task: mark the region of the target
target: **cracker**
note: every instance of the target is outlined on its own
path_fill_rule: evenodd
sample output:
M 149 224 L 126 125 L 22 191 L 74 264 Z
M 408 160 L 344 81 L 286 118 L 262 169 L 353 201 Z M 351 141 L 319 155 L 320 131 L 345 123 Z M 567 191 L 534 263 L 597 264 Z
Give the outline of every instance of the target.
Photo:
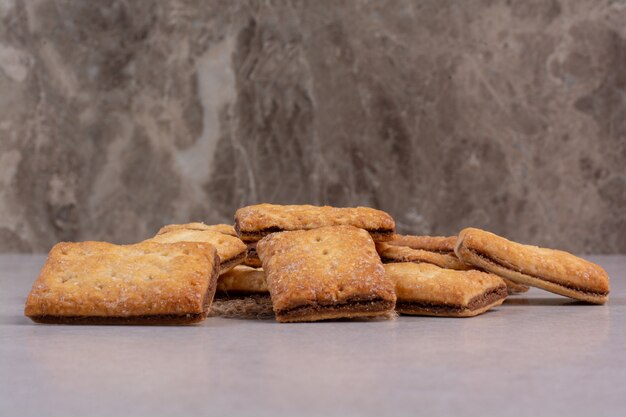
M 517 283 L 539 288 L 578 300 L 596 304 L 603 304 L 607 301 L 610 289 L 608 275 L 600 266 L 564 251 L 544 248 L 517 243 L 483 230 L 472 228 L 468 228 L 461 231 L 455 249 L 456 254 L 461 260 L 506 278 Z
M 417 249 L 413 249 L 409 247 L 391 245 L 384 242 L 376 243 L 376 247 L 383 263 L 388 263 L 411 262 L 420 263 L 424 262 L 433 264 L 445 268 L 459 270 L 467 270 L 474 268 L 460 261 L 454 254 L 434 252 L 426 250 Z
M 262 269 L 257 269 L 241 265 L 239 265 L 219 277 L 217 285 L 217 296 L 223 295 L 229 297 L 253 294 L 261 294 L 270 295 L 266 283 L 265 274 Z
M 365 230 L 349 226 L 333 226 L 304 231 L 296 231 L 271 234 L 258 243 L 257 250 L 262 261 L 277 320 L 281 322 L 312 321 L 328 319 L 387 315 L 392 312 L 395 304 L 395 296 L 393 284 L 385 275 L 383 267 L 371 237 Z
M 211 230 L 178 229 L 157 235 L 145 242 L 170 243 L 185 242 L 199 242 L 208 243 L 216 248 L 221 261 L 220 268 L 220 273 L 224 273 L 231 269 L 245 260 L 247 249 L 246 245 L 238 238 Z
M 235 213 L 235 228 L 241 239 L 247 242 L 257 241 L 271 233 L 284 231 L 307 230 L 329 226 L 348 225 L 367 230 L 375 241 L 382 241 L 391 239 L 395 229 L 395 222 L 389 214 L 379 210 L 364 207 L 348 208 L 339 208 L 327 206 L 260 204 L 241 208 Z
M 92 324 L 187 324 L 201 321 L 206 318 L 215 290 L 219 267 L 219 259 L 215 249 L 206 244 L 196 243 L 163 244 L 148 242 L 121 246 L 103 242 L 92 242 L 63 243 L 53 246 L 47 260 L 27 299 L 24 314 L 39 323 Z
M 397 262 L 428 262 L 445 268 L 461 270 L 473 269 L 477 267 L 460 261 L 454 252 L 457 236 L 442 237 L 436 236 L 427 236 L 395 235 L 392 241 L 385 242 L 392 246 L 402 247 L 402 250 L 384 246 L 378 249 L 384 263 Z M 516 294 L 529 291 L 529 287 L 504 278 L 509 294 Z M 416 250 L 416 252 L 409 250 L 411 249 Z
M 158 231 L 157 235 L 165 233 L 176 230 L 197 230 L 201 231 L 206 230 L 214 231 L 228 235 L 238 237 L 234 227 L 232 225 L 224 224 L 207 225 L 203 223 L 199 222 L 191 222 L 193 223 L 179 224 L 172 224 L 164 226 Z
M 507 296 L 507 287 L 503 280 L 495 275 L 475 270 L 461 271 L 442 268 L 432 264 L 407 262 L 386 264 L 385 269 L 387 275 L 394 283 L 397 297 L 396 311 L 403 314 L 451 317 L 470 317 L 475 316 L 501 304 Z

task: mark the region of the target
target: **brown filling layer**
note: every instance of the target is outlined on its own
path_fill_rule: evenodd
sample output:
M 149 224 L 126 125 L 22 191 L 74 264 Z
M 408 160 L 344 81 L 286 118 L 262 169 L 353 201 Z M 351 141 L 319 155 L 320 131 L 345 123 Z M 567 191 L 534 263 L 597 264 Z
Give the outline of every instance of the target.
M 461 305 L 454 305 L 430 302 L 412 301 L 404 301 L 398 300 L 396 304 L 396 310 L 424 310 L 436 313 L 461 313 L 465 311 L 472 311 L 483 308 L 494 303 L 499 300 L 507 297 L 508 291 L 506 286 L 499 286 L 471 299 L 469 303 L 465 306 Z
M 359 300 L 349 301 L 339 304 L 330 304 L 326 305 L 320 304 L 300 306 L 282 310 L 276 312 L 276 315 L 285 318 L 301 318 L 325 312 L 365 313 L 370 313 L 374 314 L 388 311 L 394 309 L 394 302 L 380 298 L 369 300 Z
M 381 255 L 381 260 L 384 264 L 391 263 L 401 263 L 405 262 L 422 263 L 429 263 L 429 262 L 417 260 L 408 260 L 404 257 L 395 258 L 383 257 Z
M 371 230 L 365 229 L 372 237 L 374 241 L 388 241 L 392 239 L 396 231 L 388 229 L 383 229 Z
M 233 266 L 236 265 L 240 264 L 244 260 L 246 256 L 246 252 L 242 252 L 242 253 L 235 257 L 227 261 L 223 262 L 220 263 L 220 270 L 224 270 L 228 269 Z
M 486 254 L 473 249 L 469 249 L 472 253 L 487 262 L 499 267 L 523 274 L 536 279 L 546 281 L 565 288 L 579 292 L 585 293 L 594 296 L 604 296 L 608 295 L 608 292 L 591 291 L 587 289 L 576 286 L 572 284 L 560 282 L 556 282 L 555 280 L 544 277 L 541 277 L 529 274 L 523 271 L 519 268 L 514 267 L 513 265 L 507 264 L 494 258 L 493 258 Z
M 261 267 L 262 267 L 262 263 L 260 259 L 256 250 L 256 242 L 254 247 L 249 247 L 247 254 L 247 256 L 244 262 L 245 265 L 256 268 Z
M 205 294 L 203 298 L 203 313 L 205 318 L 208 314 L 210 305 L 215 295 L 217 284 L 218 279 L 221 266 L 216 263 L 214 263 L 210 278 L 209 285 Z
M 272 233 L 288 231 L 301 230 L 311 230 L 309 229 L 302 228 L 298 229 L 286 229 L 278 227 L 271 227 L 259 230 L 247 231 L 241 231 L 237 223 L 235 226 L 238 236 L 247 244 L 255 242 Z M 394 233 L 394 229 L 364 229 L 373 236 L 374 236 L 378 239 L 387 238 L 391 238 Z
M 100 325 L 104 324 L 113 325 L 158 325 L 165 324 L 169 325 L 174 324 L 189 324 L 201 321 L 208 315 L 208 307 L 207 311 L 200 313 L 176 315 L 147 315 L 124 317 L 120 317 L 110 316 L 106 317 L 92 316 L 63 316 L 43 315 L 30 317 L 34 322 L 49 324 L 65 324 L 88 325 Z
M 254 231 L 240 231 L 240 230 L 237 224 L 236 228 L 238 235 L 243 235 L 247 237 L 256 237 L 260 238 L 256 240 L 259 240 L 263 237 L 269 234 L 279 232 L 285 231 L 288 229 L 283 229 L 279 227 L 272 227 Z
M 397 263 L 402 262 L 398 259 L 394 258 L 390 258 L 381 256 L 381 260 L 384 264 L 391 263 Z
M 439 254 L 444 255 L 451 255 L 455 256 L 455 254 L 453 250 L 445 249 L 433 249 L 429 248 L 408 246 L 407 245 L 392 243 L 394 242 L 387 242 L 389 245 L 398 247 L 402 247 L 411 249 L 416 250 L 421 250 L 425 251 Z

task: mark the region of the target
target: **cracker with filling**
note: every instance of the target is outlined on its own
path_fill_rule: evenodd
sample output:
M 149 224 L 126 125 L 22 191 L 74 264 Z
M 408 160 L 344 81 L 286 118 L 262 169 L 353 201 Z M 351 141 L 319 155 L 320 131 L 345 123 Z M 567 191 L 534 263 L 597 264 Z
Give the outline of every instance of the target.
M 452 317 L 470 317 L 478 315 L 502 303 L 508 294 L 506 285 L 502 279 L 496 275 L 475 270 L 461 271 L 442 268 L 432 264 L 407 262 L 385 264 L 386 275 L 394 282 L 397 298 L 396 309 L 400 314 Z
M 150 242 L 144 242 L 132 245 L 118 245 L 102 242 L 90 242 L 70 243 L 62 242 L 53 247 L 26 301 L 25 315 L 38 323 L 81 324 L 189 324 L 205 320 L 215 292 L 220 261 L 215 249 L 208 244 L 191 243 L 162 244 Z
M 198 242 L 207 243 L 215 247 L 221 261 L 220 268 L 220 273 L 225 273 L 237 265 L 241 264 L 245 259 L 247 251 L 246 245 L 239 239 L 235 237 L 211 230 L 177 229 L 165 233 L 159 234 L 145 242 L 167 243 L 188 242 Z
M 277 321 L 284 322 L 311 321 L 342 318 L 387 316 L 394 311 L 395 299 L 393 283 L 387 278 L 371 237 L 365 230 L 350 226 L 333 226 L 309 230 L 275 233 L 268 236 L 258 243 L 257 250 L 261 258 Z
M 257 241 L 271 233 L 284 231 L 307 230 L 329 226 L 348 225 L 367 230 L 375 241 L 382 241 L 391 239 L 395 229 L 395 223 L 392 217 L 383 211 L 365 207 L 347 208 L 339 208 L 327 206 L 297 205 L 283 205 L 259 204 L 238 209 L 235 215 L 235 228 L 240 238 L 246 242 L 252 242 Z
M 462 261 L 499 275 L 517 283 L 539 288 L 578 300 L 596 304 L 604 304 L 608 299 L 609 289 L 609 278 L 605 270 L 598 265 L 563 251 L 516 243 L 494 234 L 483 230 L 472 228 L 468 228 L 461 231 L 456 244 L 455 252 Z

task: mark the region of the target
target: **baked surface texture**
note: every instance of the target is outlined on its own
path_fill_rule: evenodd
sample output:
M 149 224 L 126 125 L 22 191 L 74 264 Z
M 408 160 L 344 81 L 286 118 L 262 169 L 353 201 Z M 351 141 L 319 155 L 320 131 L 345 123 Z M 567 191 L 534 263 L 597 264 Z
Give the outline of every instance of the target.
M 241 265 L 235 267 L 231 270 L 219 276 L 217 284 L 217 295 L 223 294 L 227 296 L 245 295 L 252 294 L 261 294 L 270 295 L 266 283 L 265 274 L 262 269 L 257 269 Z
M 167 243 L 188 242 L 196 242 L 207 243 L 216 248 L 221 261 L 220 268 L 220 273 L 226 272 L 244 261 L 247 253 L 247 247 L 239 238 L 235 237 L 211 230 L 177 229 L 165 233 L 159 234 L 145 242 Z
M 258 243 L 257 250 L 262 261 L 277 320 L 282 322 L 297 321 L 313 321 L 327 319 L 385 315 L 393 311 L 396 298 L 392 281 L 387 278 L 371 237 L 365 230 L 349 226 L 333 226 L 304 231 L 296 231 L 271 234 Z
M 163 227 L 158 231 L 157 235 L 170 232 L 171 231 L 184 229 L 185 230 L 207 230 L 219 232 L 225 234 L 232 236 L 237 237 L 237 234 L 234 227 L 232 225 L 224 224 L 207 225 L 203 223 L 199 222 L 191 222 L 193 223 L 179 224 L 173 224 L 167 225 Z
M 397 297 L 396 310 L 401 313 L 406 314 L 457 317 L 471 317 L 482 313 L 493 307 L 501 304 L 507 296 L 507 287 L 503 280 L 495 275 L 475 270 L 461 271 L 441 268 L 433 264 L 408 262 L 385 264 L 386 275 L 394 282 Z
M 403 235 L 395 234 L 393 239 L 387 242 L 390 245 L 412 248 L 445 254 L 454 253 L 454 249 L 456 241 L 456 236 L 443 237 L 439 236 L 425 236 Z
M 201 321 L 206 317 L 215 292 L 219 267 L 219 259 L 215 249 L 206 244 L 185 242 L 173 244 L 163 244 L 148 242 L 121 246 L 103 242 L 90 242 L 70 243 L 62 242 L 53 247 L 26 301 L 25 315 L 37 322 L 49 323 L 104 324 L 183 324 Z
M 259 204 L 238 209 L 235 215 L 235 227 L 241 239 L 247 242 L 259 240 L 270 233 L 284 231 L 306 230 L 329 226 L 348 225 L 367 230 L 375 241 L 382 241 L 391 239 L 395 230 L 395 223 L 392 217 L 383 211 L 365 207 L 347 208 L 339 208 L 327 206 Z
M 383 263 L 411 262 L 420 263 L 424 262 L 436 265 L 445 268 L 459 270 L 466 270 L 473 269 L 473 267 L 464 263 L 458 259 L 454 253 L 441 253 L 428 250 L 416 249 L 404 246 L 397 246 L 389 244 L 385 242 L 378 242 L 376 247 Z
M 461 260 L 521 284 L 537 287 L 558 294 L 589 303 L 602 304 L 607 301 L 610 288 L 608 275 L 599 265 L 592 263 L 567 252 L 516 243 L 489 232 L 473 228 L 467 228 L 460 232 L 455 251 Z

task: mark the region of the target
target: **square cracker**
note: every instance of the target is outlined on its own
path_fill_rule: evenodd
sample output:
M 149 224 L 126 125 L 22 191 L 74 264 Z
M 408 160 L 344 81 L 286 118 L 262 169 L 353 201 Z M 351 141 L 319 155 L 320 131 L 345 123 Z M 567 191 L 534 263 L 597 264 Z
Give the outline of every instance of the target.
M 350 317 L 386 315 L 393 311 L 396 299 L 392 281 L 387 278 L 371 237 L 365 230 L 349 226 L 332 226 L 306 231 L 285 232 L 272 234 L 260 241 L 256 247 L 261 259 L 277 320 L 283 322 L 310 321 Z
M 217 253 L 220 259 L 220 273 L 224 273 L 245 260 L 247 251 L 246 245 L 238 238 L 218 232 L 210 230 L 176 229 L 165 233 L 159 234 L 146 241 L 161 243 L 194 242 L 208 243 L 217 249 Z
M 327 206 L 297 205 L 283 205 L 259 204 L 238 209 L 235 215 L 235 227 L 241 239 L 247 242 L 256 241 L 271 233 L 283 231 L 306 230 L 329 226 L 348 225 L 367 230 L 375 241 L 382 241 L 391 239 L 395 229 L 395 223 L 392 217 L 383 211 L 365 207 L 347 208 L 339 208 Z
M 70 243 L 62 242 L 53 247 L 27 299 L 24 314 L 36 322 L 47 323 L 88 324 L 185 324 L 197 322 L 206 318 L 215 290 L 220 262 L 215 249 L 206 244 L 190 243 L 163 244 L 148 242 L 123 246 L 102 242 L 90 242 Z
M 234 227 L 232 225 L 224 224 L 207 225 L 201 222 L 191 222 L 193 223 L 179 224 L 172 224 L 164 226 L 157 232 L 157 236 L 171 231 L 184 229 L 185 230 L 200 230 L 198 231 L 207 230 L 214 231 L 218 232 L 232 236 L 237 237 L 237 234 Z
M 558 294 L 589 303 L 602 304 L 607 301 L 610 289 L 609 278 L 605 270 L 598 265 L 564 251 L 516 243 L 505 238 L 483 230 L 474 228 L 466 228 L 460 232 L 455 248 L 455 252 L 462 261 L 498 275 L 520 284 L 537 287 Z
M 475 270 L 461 271 L 441 268 L 433 264 L 408 262 L 385 264 L 386 275 L 395 283 L 395 289 L 397 297 L 396 310 L 404 314 L 455 317 L 471 317 L 482 313 L 493 307 L 501 304 L 507 296 L 507 286 L 501 278 L 495 275 Z

